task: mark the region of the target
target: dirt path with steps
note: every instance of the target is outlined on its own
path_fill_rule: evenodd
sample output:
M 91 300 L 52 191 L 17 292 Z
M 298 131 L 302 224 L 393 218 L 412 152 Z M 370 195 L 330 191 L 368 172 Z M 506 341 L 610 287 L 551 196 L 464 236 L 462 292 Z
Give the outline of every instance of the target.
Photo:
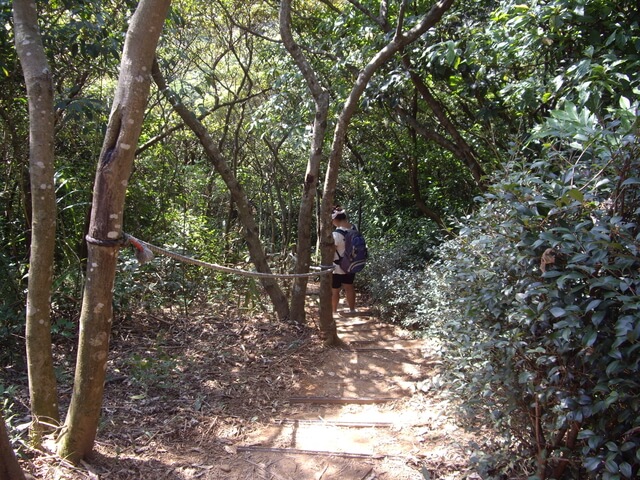
M 411 339 L 407 332 L 395 326 L 381 323 L 369 315 L 356 315 L 336 319 L 339 337 L 345 342 L 345 348 L 328 350 L 311 375 L 301 379 L 299 388 L 291 394 L 288 408 L 269 426 L 251 433 L 238 445 L 231 447 L 235 453 L 254 469 L 231 478 L 243 479 L 390 480 L 462 479 L 467 468 L 467 444 L 474 438 L 455 424 L 446 396 L 421 391 L 419 387 L 437 375 L 439 359 L 434 357 L 428 341 Z
M 366 312 L 336 319 L 339 336 L 345 348 L 324 348 L 313 324 L 306 327 L 272 321 L 268 315 L 237 316 L 236 312 L 205 306 L 188 312 L 142 313 L 133 319 L 121 320 L 114 328 L 102 418 L 93 454 L 79 466 L 71 466 L 47 451 L 23 463 L 26 471 L 41 480 L 444 480 L 479 479 L 469 471 L 469 458 L 473 443 L 483 444 L 483 432 L 468 432 L 457 419 L 459 409 L 437 383 L 440 360 L 429 341 L 413 339 L 408 331 L 385 323 Z M 16 399 L 28 405 L 28 390 L 25 382 Z M 72 386 L 61 386 L 62 402 L 67 403 Z M 23 378 L 17 370 L 12 381 L 16 384 Z M 318 311 L 311 311 L 308 317 L 312 323 Z M 73 357 L 66 352 L 59 361 Z M 71 363 L 66 378 L 71 379 Z

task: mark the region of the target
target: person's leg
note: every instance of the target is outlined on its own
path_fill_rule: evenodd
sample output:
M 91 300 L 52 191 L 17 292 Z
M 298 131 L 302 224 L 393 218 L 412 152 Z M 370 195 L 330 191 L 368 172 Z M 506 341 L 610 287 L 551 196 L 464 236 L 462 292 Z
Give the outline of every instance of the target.
M 355 302 L 356 298 L 355 289 L 353 284 L 346 284 L 342 285 L 344 286 L 346 301 L 349 307 L 352 312 L 355 311 Z
M 339 305 L 340 292 L 340 288 L 332 288 L 332 311 L 333 313 L 337 313 L 338 303 Z
M 339 302 L 340 295 L 340 291 L 342 287 L 342 276 L 337 274 L 332 274 L 332 312 L 337 314 L 337 309 Z

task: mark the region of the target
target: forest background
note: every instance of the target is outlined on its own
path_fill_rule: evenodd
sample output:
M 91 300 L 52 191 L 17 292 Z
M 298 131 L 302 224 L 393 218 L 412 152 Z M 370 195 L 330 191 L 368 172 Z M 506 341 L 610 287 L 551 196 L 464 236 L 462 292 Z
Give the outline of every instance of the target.
M 307 272 L 310 264 L 327 264 L 328 206 L 339 202 L 367 237 L 371 259 L 357 281 L 386 318 L 440 340 L 448 367 L 442 381 L 504 435 L 502 445 L 477 464 L 484 477 L 518 469 L 538 478 L 636 478 L 640 467 L 640 265 L 638 125 L 640 18 L 637 2 L 583 0 L 454 2 L 400 1 L 241 2 L 217 0 L 172 2 L 157 46 L 153 78 L 131 174 L 127 179 L 122 230 L 138 238 L 215 263 L 273 272 Z M 38 2 L 38 23 L 52 82 L 55 220 L 52 283 L 48 328 L 53 339 L 77 339 L 86 282 L 96 170 L 104 157 L 119 77 L 125 69 L 123 46 L 137 2 Z M 32 273 L 33 178 L 29 171 L 30 128 L 27 89 L 16 45 L 13 4 L 2 0 L 0 45 L 1 259 L 0 361 L 4 367 L 24 368 L 29 334 L 28 281 Z M 131 251 L 121 250 L 110 304 L 119 317 L 134 311 L 230 301 L 242 309 L 264 309 L 278 321 L 303 321 L 305 279 L 270 282 L 180 264 L 162 258 L 140 267 Z M 15 446 L 24 440 L 12 427 L 11 384 L 0 383 L 4 417 Z M 329 345 L 337 339 L 326 311 L 320 328 Z M 35 422 L 31 442 L 48 428 Z M 94 431 L 80 443 L 90 451 Z M 82 447 L 61 445 L 83 457 Z

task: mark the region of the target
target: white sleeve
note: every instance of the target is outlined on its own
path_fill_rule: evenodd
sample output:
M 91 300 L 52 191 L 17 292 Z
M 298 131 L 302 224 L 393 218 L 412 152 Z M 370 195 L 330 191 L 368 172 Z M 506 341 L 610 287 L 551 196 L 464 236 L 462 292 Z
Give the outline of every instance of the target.
M 334 254 L 334 261 L 339 260 L 340 257 L 344 255 L 345 249 L 345 236 L 339 232 L 334 230 L 333 235 L 334 242 L 336 248 Z M 336 265 L 334 271 L 335 274 L 346 274 L 339 265 Z
M 334 260 L 338 260 L 338 254 L 343 257 L 345 250 L 345 236 L 341 233 L 337 231 L 333 231 L 333 237 L 336 249 L 336 253 L 334 256 Z

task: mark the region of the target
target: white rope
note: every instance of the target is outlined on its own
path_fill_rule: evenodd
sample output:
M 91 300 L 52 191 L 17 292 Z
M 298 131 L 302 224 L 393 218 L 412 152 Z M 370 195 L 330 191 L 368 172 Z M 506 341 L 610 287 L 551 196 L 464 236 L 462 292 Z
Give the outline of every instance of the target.
M 196 259 L 167 250 L 140 240 L 128 234 L 124 234 L 124 242 L 134 247 L 136 251 L 135 254 L 139 263 L 143 264 L 149 261 L 154 257 L 154 253 L 165 255 L 178 261 L 233 274 L 252 277 L 269 278 L 296 278 L 309 277 L 331 273 L 334 269 L 335 265 L 328 266 L 310 267 L 318 270 L 315 272 L 292 274 L 275 274 L 244 270 L 220 265 Z

